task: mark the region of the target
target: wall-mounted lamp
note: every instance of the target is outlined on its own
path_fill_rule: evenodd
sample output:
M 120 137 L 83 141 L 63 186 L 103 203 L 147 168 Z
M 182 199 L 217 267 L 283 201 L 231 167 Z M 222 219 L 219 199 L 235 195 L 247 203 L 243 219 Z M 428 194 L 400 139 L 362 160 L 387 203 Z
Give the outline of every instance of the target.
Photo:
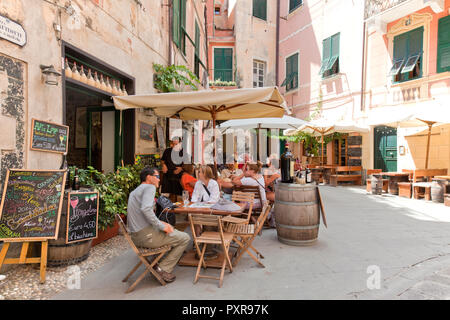
M 40 65 L 41 71 L 44 77 L 45 84 L 52 85 L 58 85 L 58 79 L 61 75 L 61 73 L 60 73 L 55 70 L 53 65 L 48 66 L 42 65 Z

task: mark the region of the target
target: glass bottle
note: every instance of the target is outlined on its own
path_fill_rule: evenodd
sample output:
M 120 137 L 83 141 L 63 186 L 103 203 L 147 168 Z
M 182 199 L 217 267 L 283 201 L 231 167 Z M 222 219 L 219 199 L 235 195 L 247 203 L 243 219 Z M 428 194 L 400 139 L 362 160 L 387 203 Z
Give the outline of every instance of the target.
M 81 77 L 80 73 L 78 71 L 75 60 L 73 65 L 72 72 L 72 78 L 75 80 L 80 81 L 80 77 Z
M 66 157 L 66 153 L 63 154 L 63 159 L 60 168 L 60 170 L 66 170 L 67 173 L 66 176 L 65 190 L 66 190 L 70 189 L 71 185 L 70 184 L 70 169 L 69 169 Z
M 285 151 L 281 156 L 281 182 L 286 183 L 293 183 L 294 171 L 294 161 L 293 156 L 289 148 L 289 146 L 286 142 L 286 146 Z
M 72 75 L 72 71 L 69 66 L 68 60 L 69 59 L 65 58 L 65 77 L 70 78 L 72 78 L 73 74 Z
M 73 179 L 72 186 L 72 190 L 79 190 L 80 188 L 80 184 L 78 174 L 78 168 L 75 168 L 74 178 Z
M 80 77 L 80 81 L 86 84 L 87 84 L 88 80 L 88 79 L 84 71 L 84 67 L 85 66 L 81 65 Z

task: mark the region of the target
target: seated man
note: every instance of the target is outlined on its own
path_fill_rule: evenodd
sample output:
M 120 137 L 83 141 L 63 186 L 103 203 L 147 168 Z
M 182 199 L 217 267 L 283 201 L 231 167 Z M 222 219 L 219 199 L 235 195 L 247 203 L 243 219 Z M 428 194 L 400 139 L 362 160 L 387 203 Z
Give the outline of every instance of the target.
M 155 269 L 166 282 L 173 282 L 176 278 L 172 271 L 189 243 L 190 237 L 187 233 L 176 230 L 169 224 L 159 220 L 154 213 L 155 197 L 155 193 L 159 183 L 159 174 L 156 168 L 145 167 L 140 174 L 141 184 L 134 190 L 130 194 L 128 202 L 127 217 L 127 222 L 131 237 L 137 247 L 156 248 L 170 244 L 172 248 Z

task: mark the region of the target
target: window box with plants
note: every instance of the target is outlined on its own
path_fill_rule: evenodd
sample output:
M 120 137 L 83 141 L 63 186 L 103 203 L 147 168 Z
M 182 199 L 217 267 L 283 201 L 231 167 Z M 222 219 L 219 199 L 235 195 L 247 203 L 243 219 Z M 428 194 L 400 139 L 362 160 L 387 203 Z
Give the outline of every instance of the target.
M 217 80 L 211 81 L 209 84 L 210 88 L 215 89 L 237 89 L 237 85 L 236 82 L 232 81 L 223 81 L 219 79 Z

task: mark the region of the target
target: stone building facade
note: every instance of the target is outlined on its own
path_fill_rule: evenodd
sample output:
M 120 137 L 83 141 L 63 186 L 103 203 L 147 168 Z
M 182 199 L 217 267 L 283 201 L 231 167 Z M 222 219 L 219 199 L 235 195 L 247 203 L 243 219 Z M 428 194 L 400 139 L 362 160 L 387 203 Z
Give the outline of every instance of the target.
M 22 46 L 0 36 L 0 121 L 2 129 L 0 133 L 0 185 L 8 168 L 45 169 L 57 169 L 61 164 L 62 154 L 30 150 L 31 125 L 32 118 L 67 125 L 70 129 L 68 162 L 84 168 L 89 163 L 103 170 L 112 170 L 116 164 L 133 162 L 135 154 L 146 153 L 156 153 L 160 150 L 155 136 L 150 139 L 141 139 L 139 135 L 140 122 L 153 126 L 159 125 L 165 134 L 167 119 L 157 118 L 149 112 L 134 110 L 120 114 L 113 109 L 111 93 L 70 77 L 65 72 L 67 67 L 72 71 L 75 63 L 78 71 L 81 75 L 81 65 L 85 74 L 101 76 L 113 86 L 118 84 L 130 94 L 155 93 L 153 78 L 153 63 L 164 65 L 184 65 L 197 74 L 204 85 L 207 77 L 206 63 L 205 2 L 196 0 L 127 0 L 123 1 L 101 0 L 36 0 L 6 0 L 0 2 L 0 15 L 3 20 L 23 27 L 27 42 Z M 61 74 L 56 85 L 45 85 L 41 65 L 52 66 Z M 93 139 L 85 138 L 89 133 Z

